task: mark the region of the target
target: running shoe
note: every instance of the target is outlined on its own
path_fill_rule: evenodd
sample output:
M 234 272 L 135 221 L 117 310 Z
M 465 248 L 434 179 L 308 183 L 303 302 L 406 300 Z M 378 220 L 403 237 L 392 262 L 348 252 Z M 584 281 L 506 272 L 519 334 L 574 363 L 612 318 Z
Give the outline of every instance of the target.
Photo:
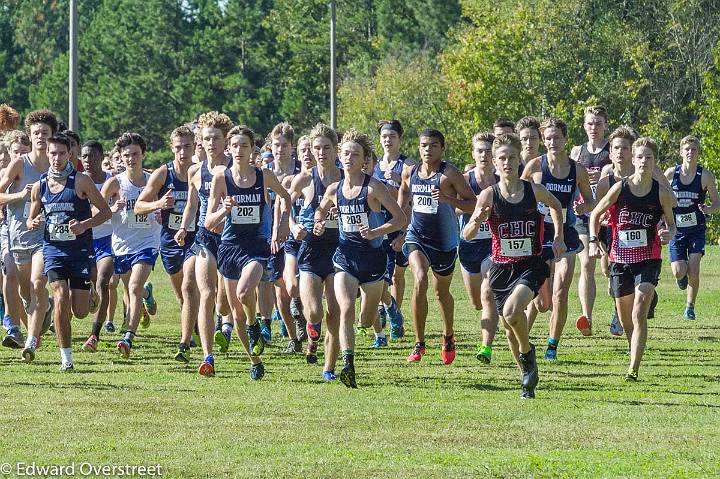
M 657 305 L 659 300 L 658 295 L 656 291 L 654 291 L 654 295 L 651 301 L 650 306 L 648 312 L 647 319 L 653 319 L 655 316 L 655 309 Z
M 485 345 L 478 345 L 476 356 L 476 359 L 480 361 L 485 364 L 490 364 L 491 360 L 492 352 L 492 347 Z
M 286 348 L 281 351 L 282 354 L 287 354 L 302 353 L 302 343 L 298 340 L 291 339 L 286 347 Z
M 99 295 L 96 290 L 94 283 L 90 282 L 90 287 L 89 311 L 91 314 L 95 314 L 99 307 L 100 303 L 100 299 Z
M 339 378 L 342 383 L 349 388 L 356 388 L 358 387 L 356 382 L 354 366 L 348 364 L 342 369 L 340 373 Z
M 688 276 L 687 274 L 681 278 L 677 279 L 676 280 L 677 285 L 680 290 L 684 290 L 688 287 L 689 279 L 688 281 Z
M 14 349 L 19 349 L 23 348 L 24 344 L 24 339 L 21 331 L 19 327 L 13 326 L 8 330 L 7 335 L 3 338 L 2 345 L 9 348 Z
M 184 343 L 180 343 L 177 351 L 174 357 L 175 361 L 176 361 L 188 364 L 190 360 L 190 346 Z
M 401 311 L 396 307 L 387 309 L 387 315 L 389 319 L 390 323 L 390 333 L 391 339 L 395 340 L 403 337 L 405 332 L 404 325 L 404 318 Z M 393 306 L 394 304 L 394 298 L 393 300 Z
M 264 366 L 262 362 L 259 363 L 251 365 L 250 374 L 251 379 L 257 381 L 257 380 L 261 380 L 264 376 L 265 372 L 265 370 Z
M 156 315 L 157 311 L 157 304 L 154 298 L 153 293 L 153 285 L 149 281 L 145 283 L 144 288 L 147 297 L 143 298 L 143 304 L 147 312 L 152 316 Z
M 360 337 L 368 337 L 369 335 L 369 328 L 361 326 L 362 325 L 357 325 L 356 328 L 356 335 Z
M 321 334 L 321 323 L 307 323 L 306 329 L 308 337 L 311 341 L 319 341 Z
M 696 320 L 696 316 L 695 314 L 694 307 L 692 306 L 686 306 L 684 313 L 684 319 L 687 320 Z
M 521 398 L 526 399 L 531 399 L 535 397 L 535 389 L 539 381 L 539 377 L 536 357 L 535 346 L 530 343 L 530 351 L 527 353 L 520 353 L 519 356 L 522 372 L 522 376 L 521 385 L 522 389 L 521 394 Z
M 557 348 L 550 348 L 548 347 L 545 352 L 545 359 L 549 361 L 556 361 L 557 359 Z
M 443 364 L 446 365 L 450 365 L 455 359 L 456 355 L 454 335 L 447 336 L 443 335 L 443 346 L 441 355 Z
M 425 346 L 423 346 L 418 342 L 416 342 L 413 348 L 407 358 L 407 362 L 417 362 L 421 361 L 423 355 L 425 354 L 426 350 Z
M 263 320 L 260 333 L 262 339 L 266 345 L 270 345 L 272 341 L 272 333 L 271 328 L 272 320 Z
M 615 309 L 612 321 L 610 325 L 610 331 L 611 335 L 616 336 L 621 336 L 625 333 L 621 323 L 616 309 Z
M 86 341 L 83 345 L 82 348 L 83 351 L 93 353 L 97 352 L 98 343 L 98 339 L 95 335 L 91 335 Z
M 197 333 L 193 332 L 189 343 L 190 348 L 197 348 L 200 341 L 198 336 Z
M 256 322 L 254 325 L 247 326 L 246 329 L 248 335 L 250 352 L 254 356 L 258 356 L 262 354 L 264 350 L 264 343 L 261 338 L 261 331 L 260 324 Z
M 214 359 L 212 355 L 209 355 L 200 365 L 198 369 L 198 373 L 202 376 L 207 377 L 215 377 Z
M 333 371 L 324 371 L 323 374 L 323 380 L 326 381 L 333 381 L 337 379 L 337 377 Z
M 272 321 L 282 321 L 282 319 L 277 309 L 275 309 L 272 314 L 271 317 Z
M 379 349 L 380 348 L 387 347 L 388 345 L 388 341 L 386 336 L 382 337 L 378 337 L 376 336 L 371 346 L 371 348 Z
M 27 363 L 31 363 L 35 358 L 35 348 L 31 347 L 25 347 L 22 352 L 21 354 L 23 361 Z
M 387 322 L 387 314 L 386 309 L 383 304 L 379 304 L 377 309 L 378 311 L 378 315 L 382 329 L 385 329 Z
M 226 333 L 224 333 L 220 330 L 216 330 L 214 336 L 214 340 L 215 344 L 219 347 L 219 351 L 222 353 L 227 353 L 229 349 L 230 341 L 231 343 L 232 333 L 229 331 Z
M 318 347 L 317 342 L 311 340 L 307 342 L 306 359 L 307 364 L 317 364 L 318 360 L 317 355 L 317 349 Z
M 583 336 L 588 337 L 592 336 L 592 324 L 590 319 L 584 315 L 580 315 L 576 321 L 576 328 L 580 331 Z
M 74 367 L 72 362 L 63 362 L 59 368 L 60 372 L 72 372 L 74 371 Z
M 634 368 L 629 368 L 627 373 L 625 377 L 625 381 L 628 382 L 637 382 L 638 380 L 638 371 L 633 369 Z
M 142 311 L 142 315 L 140 323 L 140 327 L 144 329 L 147 329 L 150 325 L 150 316 L 146 308 L 143 307 Z M 125 329 L 127 325 L 123 324 L 123 329 Z
M 109 333 L 114 333 L 115 331 L 116 330 L 114 325 L 113 322 L 107 322 L 105 325 L 105 331 Z
M 51 297 L 48 298 L 49 303 L 49 307 L 44 316 L 40 334 L 42 337 L 49 329 L 54 333 L 53 315 L 54 309 L 54 299 Z
M 129 359 L 131 352 L 131 347 L 129 343 L 125 340 L 122 340 L 117 343 L 117 349 L 121 355 L 123 359 Z

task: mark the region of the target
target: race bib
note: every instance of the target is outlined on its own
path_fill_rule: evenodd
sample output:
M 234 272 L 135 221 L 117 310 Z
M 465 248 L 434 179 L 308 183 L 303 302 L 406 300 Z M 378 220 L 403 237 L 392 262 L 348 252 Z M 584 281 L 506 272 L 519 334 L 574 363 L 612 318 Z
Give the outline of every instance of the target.
M 490 239 L 491 237 L 491 231 L 488 223 L 487 222 L 483 222 L 480 226 L 474 238 L 475 239 Z
M 697 226 L 697 216 L 695 212 L 688 212 L 690 213 L 678 214 L 675 215 L 676 223 L 677 227 L 684 228 L 690 227 Z
M 133 213 L 128 213 L 128 227 L 132 229 L 141 229 L 150 228 L 150 220 L 149 215 L 141 215 Z
M 176 231 L 180 229 L 182 222 L 182 214 L 170 213 L 168 219 L 168 228 Z M 195 224 L 193 223 L 186 228 L 186 231 L 191 232 L 195 232 Z
M 350 233 L 355 233 L 359 232 L 361 226 L 369 227 L 369 225 L 367 213 L 363 212 L 364 213 L 346 214 L 341 215 L 341 219 L 343 232 Z
M 336 211 L 328 211 L 327 215 L 326 216 L 325 228 L 328 229 L 326 228 L 338 229 L 338 215 Z
M 234 206 L 231 210 L 231 224 L 260 224 L 260 205 L 251 205 L 249 206 Z
M 47 228 L 48 226 L 49 237 L 51 241 L 71 241 L 76 239 L 76 235 L 70 230 L 69 224 L 60 224 L 48 223 Z
M 420 213 L 429 214 L 436 214 L 438 209 L 438 201 L 433 199 L 432 196 L 426 195 L 416 195 L 413 199 L 413 211 Z
M 618 235 L 620 246 L 624 248 L 644 247 L 648 245 L 647 238 L 647 231 L 644 229 L 640 229 L 636 230 L 621 230 Z
M 25 202 L 23 212 L 23 218 L 27 219 L 29 216 L 30 211 L 31 207 L 31 202 Z
M 501 251 L 503 256 L 509 257 L 532 256 L 532 247 L 531 238 L 515 238 L 513 239 L 501 239 Z

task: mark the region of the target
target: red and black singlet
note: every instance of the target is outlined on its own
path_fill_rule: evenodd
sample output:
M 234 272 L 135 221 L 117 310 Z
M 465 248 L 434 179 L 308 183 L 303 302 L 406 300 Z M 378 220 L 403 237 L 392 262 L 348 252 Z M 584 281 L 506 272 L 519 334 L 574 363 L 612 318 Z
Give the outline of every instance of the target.
M 514 263 L 532 256 L 539 256 L 542 251 L 542 243 L 544 223 L 543 216 L 537 209 L 537 203 L 531 182 L 521 180 L 523 187 L 523 198 L 517 203 L 512 203 L 506 200 L 502 195 L 498 184 L 493 185 L 493 201 L 490 215 L 488 221 L 492 235 L 492 261 L 499 264 Z
M 659 182 L 652 180 L 652 186 L 648 194 L 642 197 L 635 196 L 632 192 L 627 177 L 621 180 L 622 187 L 616 203 L 609 210 L 609 224 L 612 228 L 612 243 L 609 255 L 609 261 L 619 263 L 632 264 L 651 259 L 661 259 L 661 243 L 657 233 L 657 226 L 663 214 L 663 210 L 660 200 Z

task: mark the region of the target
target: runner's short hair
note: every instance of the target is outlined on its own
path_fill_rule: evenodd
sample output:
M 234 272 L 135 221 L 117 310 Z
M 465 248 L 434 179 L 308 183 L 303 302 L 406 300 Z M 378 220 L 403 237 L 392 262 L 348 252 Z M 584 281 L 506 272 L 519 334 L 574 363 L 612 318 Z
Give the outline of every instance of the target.
M 250 139 L 253 146 L 255 145 L 255 135 L 254 131 L 245 125 L 234 126 L 228 133 L 227 138 L 228 142 L 232 137 L 240 135 L 246 136 Z
M 143 154 L 146 152 L 147 148 L 146 142 L 142 136 L 137 133 L 131 132 L 125 132 L 116 140 L 115 145 L 118 151 L 121 151 L 122 149 L 131 145 L 135 145 L 139 146 Z
M 312 129 L 309 134 L 310 140 L 313 141 L 317 138 L 322 137 L 327 139 L 330 141 L 334 148 L 337 148 L 338 142 L 338 136 L 335 130 L 334 130 L 329 126 L 323 123 L 317 123 Z
M 516 134 L 512 133 L 504 133 L 499 135 L 493 140 L 492 149 L 494 155 L 497 150 L 501 147 L 506 146 L 511 146 L 516 149 L 519 154 L 522 149 L 522 145 L 519 138 Z
M 19 143 L 26 146 L 31 147 L 31 142 L 28 135 L 24 132 L 20 130 L 11 130 L 4 135 L 3 140 L 6 146 L 10 147 L 14 143 Z
M 341 144 L 348 142 L 352 142 L 357 144 L 361 146 L 363 150 L 363 155 L 365 159 L 371 158 L 374 152 L 374 147 L 372 142 L 369 136 L 359 131 L 354 128 L 350 128 L 346 130 L 342 138 Z
M 637 131 L 628 126 L 624 125 L 617 128 L 612 132 L 608 138 L 608 142 L 610 143 L 616 138 L 620 138 L 628 140 L 632 144 L 638 137 Z
M 186 125 L 183 125 L 176 128 L 171 132 L 170 137 L 171 142 L 176 138 L 191 138 L 194 142 L 195 138 L 195 134 L 192 130 L 190 126 Z
M 445 148 L 445 138 L 443 134 L 438 130 L 429 128 L 425 128 L 419 135 L 419 138 L 426 137 L 430 138 L 434 138 L 440 141 L 442 147 Z
M 488 142 L 492 144 L 495 138 L 495 135 L 491 132 L 487 131 L 483 131 L 485 132 L 479 132 L 472 136 L 471 145 L 474 145 L 476 142 L 481 141 Z
M 83 148 L 88 148 L 96 154 L 102 159 L 104 155 L 102 146 L 99 141 L 93 140 L 89 140 L 82 145 Z
M 400 121 L 396 119 L 391 120 L 382 120 L 378 122 L 377 130 L 378 134 L 382 134 L 382 130 L 388 129 L 397 132 L 398 136 L 402 139 L 404 131 Z
M 216 128 L 221 130 L 224 139 L 234 125 L 230 118 L 226 114 L 215 111 L 211 111 L 203 114 L 198 118 L 198 126 L 200 131 L 205 128 Z
M 540 135 L 540 121 L 536 117 L 532 116 L 525 116 L 518 121 L 515 126 L 515 133 L 519 135 L 520 131 L 524 129 L 535 129 Z
M 57 133 L 53 135 L 48 139 L 48 144 L 64 144 L 69 152 L 71 148 L 71 142 L 68 136 L 61 133 Z
M 589 105 L 584 110 L 584 117 L 590 114 L 602 117 L 607 124 L 609 120 L 607 110 L 604 106 L 600 105 Z
M 26 131 L 29 135 L 31 126 L 38 123 L 46 124 L 50 127 L 52 135 L 58 132 L 58 121 L 56 115 L 48 109 L 42 109 L 31 112 L 27 115 L 24 122 L 26 129 Z
M 15 109 L 8 105 L 3 103 L 4 104 L 0 104 L 0 132 L 13 130 L 17 129 L 20 124 L 20 115 Z
M 687 144 L 694 145 L 699 149 L 700 147 L 700 140 L 696 137 L 692 135 L 688 135 L 684 137 L 683 137 L 680 142 L 680 148 Z
M 651 149 L 656 160 L 657 160 L 658 156 L 658 148 L 657 144 L 655 140 L 649 137 L 641 137 L 634 141 L 632 146 L 632 150 L 633 156 L 637 148 L 642 147 L 646 147 Z
M 568 128 L 566 123 L 562 120 L 558 118 L 554 117 L 549 117 L 543 121 L 540 128 L 540 132 L 544 134 L 544 131 L 548 128 L 556 128 L 560 130 L 565 138 L 567 138 L 568 132 Z
M 504 117 L 498 117 L 495 121 L 493 125 L 493 128 L 510 128 L 514 129 L 515 128 L 515 124 L 510 118 Z
M 274 126 L 270 134 L 270 139 L 276 139 L 282 136 L 289 140 L 291 144 L 294 143 L 295 135 L 293 127 L 287 122 L 282 122 Z

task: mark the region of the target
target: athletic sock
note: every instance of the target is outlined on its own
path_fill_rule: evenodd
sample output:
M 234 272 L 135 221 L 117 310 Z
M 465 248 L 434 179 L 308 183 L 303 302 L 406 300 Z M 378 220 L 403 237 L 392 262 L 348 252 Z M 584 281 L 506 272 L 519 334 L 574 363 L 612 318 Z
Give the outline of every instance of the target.
M 384 330 L 378 333 L 375 333 L 375 337 L 378 338 L 385 338 L 386 336 Z
M 29 348 L 35 350 L 37 346 L 37 337 L 30 335 L 26 338 L 25 348 Z
M 555 350 L 556 350 L 559 344 L 559 340 L 554 338 L 549 338 L 548 341 L 548 349 Z
M 132 343 L 135 336 L 135 333 L 132 331 L 127 330 L 123 338 L 124 341 L 127 342 L 132 348 Z
M 61 360 L 63 364 L 71 364 L 72 362 L 72 349 L 73 348 L 70 347 L 66 348 L 60 348 L 60 350 Z
M 214 354 L 212 353 L 210 353 L 205 356 L 204 361 L 214 365 Z
M 224 334 L 232 334 L 234 328 L 232 324 L 228 322 L 223 322 L 221 326 L 221 332 Z
M 354 352 L 351 350 L 346 350 L 342 352 L 342 354 L 343 360 L 346 367 L 354 367 Z

